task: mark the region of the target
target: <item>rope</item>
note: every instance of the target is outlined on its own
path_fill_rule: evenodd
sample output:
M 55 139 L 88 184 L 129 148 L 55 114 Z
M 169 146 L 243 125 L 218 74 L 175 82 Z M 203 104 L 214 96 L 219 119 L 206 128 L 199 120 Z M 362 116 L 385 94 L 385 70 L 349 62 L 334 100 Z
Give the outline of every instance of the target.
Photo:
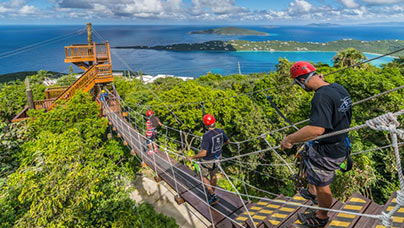
M 133 71 L 133 70 L 123 58 L 113 50 L 112 49 L 112 53 L 130 70 Z M 184 124 L 178 117 L 168 106 L 164 104 L 168 111 L 173 114 L 174 118 L 179 124 L 184 125 Z M 145 84 L 144 85 L 159 101 L 163 103 L 161 99 L 150 87 Z M 96 35 L 99 38 L 105 41 L 102 37 L 97 31 L 93 30 Z M 191 132 L 191 131 L 189 128 L 188 130 Z
M 174 178 L 176 192 L 179 194 L 178 186 L 177 184 L 176 177 L 173 167 L 172 163 L 167 151 L 168 150 L 167 139 L 168 130 L 166 127 L 166 132 L 165 145 L 165 149 L 164 149 L 168 160 L 170 161 L 170 166 L 172 173 L 172 174 Z
M 364 214 L 347 211 L 340 210 L 336 210 L 332 209 L 306 205 L 292 202 L 287 202 L 265 198 L 248 195 L 249 198 L 250 197 L 255 199 L 267 201 L 277 203 L 282 203 L 288 205 L 296 206 L 306 208 L 329 211 L 329 212 L 342 213 L 354 215 L 358 216 L 362 216 L 372 218 L 380 218 L 380 215 Z M 177 169 L 185 175 L 192 179 L 193 179 L 198 182 L 207 186 L 216 187 L 202 182 L 189 174 L 174 166 L 173 168 Z M 235 194 L 234 193 L 234 192 L 223 189 L 220 190 L 231 193 Z M 239 193 L 239 195 L 247 197 L 247 196 L 246 194 Z M 161 160 L 166 163 L 167 163 L 167 161 Z
M 206 190 L 206 188 L 204 187 L 202 187 L 204 192 L 206 202 L 208 203 L 206 204 L 209 204 L 208 197 Z M 211 219 L 211 223 L 213 227 L 215 227 L 213 218 L 211 210 L 209 210 L 210 215 Z M 200 172 L 200 176 L 202 184 L 203 184 L 204 184 L 203 179 L 202 172 Z M 200 167 L 202 167 L 199 164 L 197 165 Z M 205 185 L 201 185 L 203 186 Z M 213 189 L 213 186 L 212 187 Z
M 291 205 L 303 207 L 307 208 L 323 210 L 338 213 L 342 213 L 354 215 L 358 216 L 362 216 L 372 218 L 383 219 L 384 214 L 380 215 L 374 215 L 357 213 L 346 211 L 339 210 L 335 210 L 327 208 L 313 207 L 314 206 L 303 205 L 296 203 L 290 202 L 286 202 L 259 197 L 248 195 L 249 196 L 249 197 L 266 201 L 282 203 L 289 205 Z M 196 179 L 192 176 L 181 170 L 176 167 L 173 167 L 191 178 L 195 179 L 197 181 L 202 183 L 201 181 Z M 247 196 L 246 194 L 243 194 L 239 193 L 240 196 Z M 166 163 L 168 162 L 163 159 L 160 159 L 164 162 Z M 404 202 L 404 200 L 401 200 L 403 198 L 400 198 L 400 202 Z M 231 192 L 232 191 L 228 191 L 223 189 L 223 191 Z M 194 194 L 192 191 L 190 192 L 193 194 Z M 161 156 L 156 155 L 159 157 Z M 386 221 L 386 219 L 383 220 Z
M 389 213 L 383 212 L 381 216 L 382 224 L 388 227 L 392 226 L 393 219 L 392 216 L 401 208 L 399 207 L 404 207 L 404 180 L 402 168 L 401 163 L 400 153 L 397 140 L 397 135 L 404 140 L 404 130 L 398 129 L 396 128 L 400 126 L 400 124 L 397 120 L 397 116 L 392 113 L 387 113 L 385 114 L 370 120 L 366 121 L 366 123 L 371 129 L 379 131 L 388 131 L 391 135 L 392 140 L 392 144 L 394 148 L 394 152 L 396 159 L 396 163 L 399 180 L 401 190 L 397 191 L 397 195 L 396 200 L 397 204 Z
M 238 155 L 241 155 L 240 150 L 240 145 L 238 142 L 237 147 Z M 244 173 L 242 167 L 241 163 L 239 163 L 239 165 L 240 173 Z M 245 184 L 243 184 L 244 190 L 247 195 L 248 193 L 248 192 Z M 242 175 L 243 182 L 244 182 L 245 176 L 246 175 Z M 239 157 L 238 161 L 240 162 L 241 159 Z M 249 196 L 248 199 L 247 197 L 248 201 L 250 201 Z
M 404 48 L 402 48 L 397 50 L 396 50 L 389 53 L 384 54 L 367 60 L 362 62 L 360 62 L 356 64 L 346 67 L 324 75 L 324 77 L 333 74 L 352 68 L 362 65 L 362 64 L 370 62 L 380 58 L 394 54 L 400 52 L 404 50 Z
M 216 164 L 219 168 L 226 178 L 227 180 L 235 191 L 236 191 L 236 193 L 242 203 L 243 206 L 248 215 L 249 219 L 251 220 L 254 227 L 255 228 L 256 228 L 256 225 L 252 217 L 250 212 L 244 202 L 244 201 L 240 195 L 239 191 L 237 189 L 227 175 L 221 166 L 219 162 L 216 163 Z
M 292 174 L 295 174 L 293 170 L 284 158 L 278 153 L 276 153 L 278 152 L 274 149 L 271 150 L 280 158 L 283 163 L 284 161 L 284 163 Z M 264 140 L 268 145 L 269 146 L 271 146 L 267 139 L 265 137 Z
M 210 103 L 223 100 L 240 97 L 242 96 L 249 95 L 262 92 L 279 89 L 280 88 L 288 87 L 293 85 L 293 83 L 289 83 L 291 84 L 286 84 L 275 87 L 267 88 L 255 91 L 245 93 L 241 93 L 236 95 L 225 97 L 217 98 L 209 100 L 205 100 L 201 101 L 193 102 L 186 103 L 176 104 L 169 105 L 171 107 L 179 107 L 191 105 L 200 105 L 204 103 Z M 158 107 L 167 106 L 167 104 L 162 103 L 164 104 L 162 105 L 152 105 L 148 107 Z
M 294 125 L 289 125 L 278 129 L 272 130 L 268 132 L 263 134 L 243 141 L 239 141 L 239 143 L 244 143 L 260 138 L 260 137 L 269 135 L 273 133 L 279 132 L 301 124 L 309 122 L 310 119 L 306 119 L 301 121 L 300 121 L 293 124 Z M 354 106 L 368 101 L 382 96 L 404 88 L 404 85 L 402 85 L 397 87 L 383 92 L 366 98 L 360 100 L 353 103 L 352 106 Z
M 271 147 L 267 149 L 256 151 L 249 153 L 241 155 L 236 156 L 231 158 L 224 158 L 219 161 L 223 162 L 230 161 L 236 158 L 239 158 L 251 155 L 268 151 L 274 149 L 279 149 L 280 147 L 278 146 L 276 147 Z M 387 146 L 380 147 L 373 149 L 366 150 L 359 152 L 354 153 L 351 155 L 356 155 L 358 154 L 365 153 L 373 151 L 380 149 L 384 149 L 388 147 L 391 147 L 391 145 L 387 145 Z M 268 166 L 283 166 L 287 164 L 259 164 L 257 165 Z M 181 131 L 167 126 L 168 129 L 179 132 Z M 239 142 L 231 142 L 231 144 L 237 144 L 235 145 L 245 142 L 243 141 Z M 281 130 L 291 126 L 289 126 L 276 130 L 273 131 L 273 132 Z M 200 149 L 193 147 L 191 148 L 199 152 Z M 198 138 L 199 139 L 201 137 L 191 134 L 193 136 Z M 180 142 L 177 140 L 173 139 L 169 139 L 173 141 Z M 249 164 L 251 163 L 248 163 L 239 161 L 240 163 Z M 177 156 L 183 156 L 179 154 L 174 152 Z M 209 163 L 209 161 L 206 161 L 202 163 Z M 293 163 L 288 163 L 288 165 L 293 165 Z M 404 143 L 399 143 L 400 146 L 404 144 Z M 145 116 L 139 113 L 143 118 Z M 264 138 L 262 137 L 266 134 L 260 136 L 260 137 Z M 398 111 L 397 114 L 401 114 Z M 138 113 L 135 111 L 134 111 L 134 112 Z
M 74 32 L 60 36 L 54 38 L 39 42 L 23 47 L 8 51 L 1 53 L 0 54 L 0 59 L 6 58 L 12 56 L 26 52 L 41 47 L 63 40 L 77 36 L 83 34 L 84 30 L 85 29 L 81 29 Z

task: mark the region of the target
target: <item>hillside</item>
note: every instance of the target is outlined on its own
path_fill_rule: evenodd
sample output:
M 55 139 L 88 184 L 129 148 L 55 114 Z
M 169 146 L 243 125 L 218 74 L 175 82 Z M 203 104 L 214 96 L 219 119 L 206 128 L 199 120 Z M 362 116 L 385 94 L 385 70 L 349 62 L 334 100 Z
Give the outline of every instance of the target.
M 264 36 L 268 36 L 269 34 L 264 32 L 260 32 L 255 30 L 253 30 L 237 27 L 225 27 L 221 28 L 213 29 L 194 31 L 191 31 L 190 34 L 208 34 L 227 35 L 245 35 Z
M 1 83 L 18 80 L 23 80 L 27 77 L 30 76 L 35 75 L 39 72 L 35 71 L 24 71 L 22 72 L 9 73 L 5 74 L 0 74 L 0 83 Z M 47 73 L 50 78 L 55 78 L 60 76 L 64 74 L 58 72 L 48 71 Z
M 391 40 L 365 41 L 346 39 L 347 40 L 342 40 L 327 42 L 308 42 L 286 41 L 267 41 L 255 42 L 242 40 L 220 41 L 212 41 L 200 43 L 166 45 L 152 46 L 119 46 L 113 48 L 128 49 L 150 49 L 161 50 L 184 51 L 331 51 L 336 52 L 343 49 L 350 48 L 354 48 L 362 52 L 377 53 L 382 54 L 390 52 L 404 47 L 404 40 Z M 404 51 L 393 55 L 396 56 L 404 55 Z

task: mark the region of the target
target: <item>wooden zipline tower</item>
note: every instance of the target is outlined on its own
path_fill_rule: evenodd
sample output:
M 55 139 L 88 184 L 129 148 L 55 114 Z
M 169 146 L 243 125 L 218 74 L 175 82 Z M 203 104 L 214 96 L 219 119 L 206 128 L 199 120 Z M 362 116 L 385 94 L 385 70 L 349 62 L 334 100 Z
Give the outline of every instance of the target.
M 70 46 L 65 46 L 65 63 L 72 63 L 85 71 L 71 86 L 65 87 L 57 87 L 47 88 L 45 91 L 46 99 L 34 101 L 34 105 L 28 105 L 11 121 L 16 122 L 29 118 L 27 112 L 30 108 L 39 109 L 45 109 L 48 111 L 55 107 L 58 100 L 69 100 L 79 89 L 85 92 L 92 91 L 94 92 L 91 94 L 98 94 L 98 91 L 92 90 L 97 86 L 104 86 L 114 81 L 113 80 L 110 49 L 108 40 L 104 43 L 96 43 L 92 41 L 92 28 L 91 23 L 87 23 L 87 30 L 88 44 L 73 44 Z M 28 102 L 32 100 L 32 93 L 27 93 Z M 27 90 L 30 89 L 27 85 Z

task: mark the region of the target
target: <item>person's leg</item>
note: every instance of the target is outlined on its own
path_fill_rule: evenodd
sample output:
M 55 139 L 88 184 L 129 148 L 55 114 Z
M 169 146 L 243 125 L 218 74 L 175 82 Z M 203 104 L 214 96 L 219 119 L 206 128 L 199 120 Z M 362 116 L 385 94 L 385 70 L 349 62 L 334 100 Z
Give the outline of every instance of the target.
M 217 187 L 217 179 L 216 175 L 212 175 L 211 177 L 210 184 L 215 187 L 216 185 Z M 215 192 L 215 188 L 211 188 L 213 189 L 213 194 Z
M 157 151 L 157 147 L 155 142 L 153 140 L 153 144 L 152 142 L 155 152 Z
M 332 204 L 332 195 L 329 185 L 323 187 L 315 186 L 317 193 L 317 198 L 319 203 L 319 207 L 328 208 L 330 208 Z M 323 210 L 318 210 L 317 213 L 317 217 L 323 219 L 328 218 L 328 212 Z
M 207 189 L 209 194 L 212 195 L 214 194 L 214 190 L 213 189 L 210 185 L 211 185 L 211 181 L 208 181 L 210 180 L 206 177 L 203 177 L 203 181 L 205 185 L 206 189 Z
M 315 196 L 317 196 L 317 194 L 316 187 L 313 185 L 309 184 L 309 188 L 308 189 L 311 194 Z

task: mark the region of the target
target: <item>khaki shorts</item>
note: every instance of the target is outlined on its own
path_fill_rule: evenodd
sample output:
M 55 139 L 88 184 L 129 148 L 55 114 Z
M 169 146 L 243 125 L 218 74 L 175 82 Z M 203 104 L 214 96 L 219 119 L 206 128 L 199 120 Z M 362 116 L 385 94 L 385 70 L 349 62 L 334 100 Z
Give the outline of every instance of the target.
M 207 178 L 209 175 L 212 179 L 213 176 L 216 176 L 217 173 L 219 169 L 219 168 L 215 161 L 216 160 L 205 160 L 201 159 L 201 162 L 205 162 L 209 161 L 212 163 L 200 163 L 200 170 L 202 174 L 202 176 Z

